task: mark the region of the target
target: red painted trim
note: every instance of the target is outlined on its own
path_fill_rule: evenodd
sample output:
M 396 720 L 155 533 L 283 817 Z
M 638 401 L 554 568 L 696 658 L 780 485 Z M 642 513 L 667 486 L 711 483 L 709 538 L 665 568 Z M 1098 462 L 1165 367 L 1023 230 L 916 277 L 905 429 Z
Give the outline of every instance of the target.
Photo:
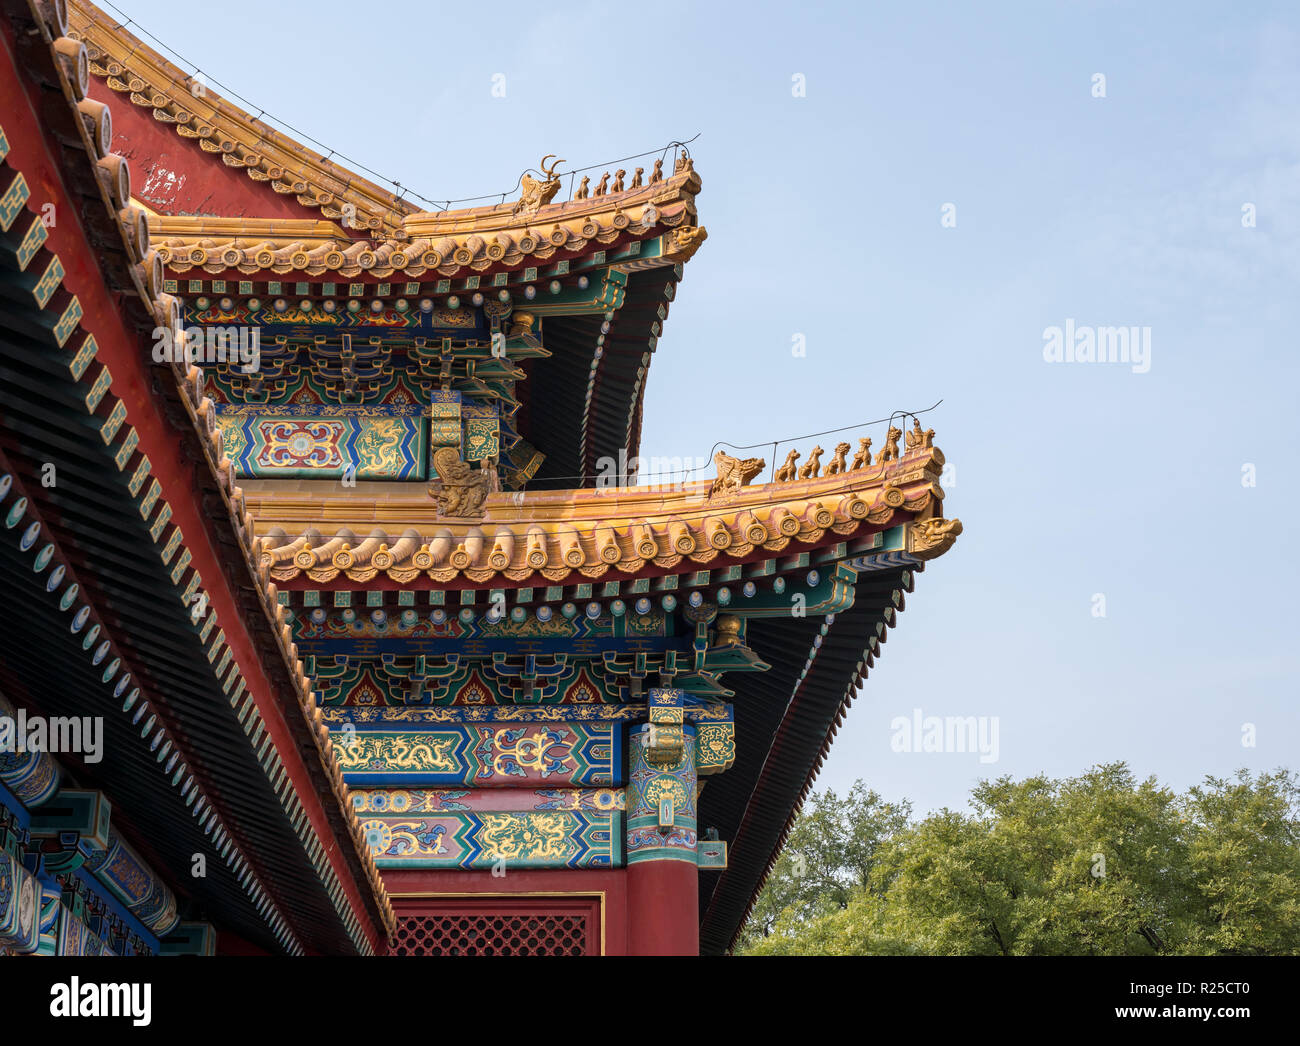
M 33 194 L 28 207 L 38 213 L 47 200 L 55 205 L 56 224 L 49 231 L 48 249 L 58 254 L 66 270 L 63 286 L 78 296 L 84 310 L 82 327 L 93 332 L 99 344 L 98 360 L 113 372 L 112 392 L 127 405 L 128 423 L 138 429 L 141 451 L 149 456 L 164 497 L 172 506 L 174 523 L 180 525 L 212 607 L 301 801 L 351 904 L 375 949 L 384 948 L 384 933 L 372 922 L 357 884 L 339 849 L 354 843 L 335 837 L 285 716 L 285 706 L 295 715 L 301 714 L 292 694 L 278 699 L 259 657 L 223 565 L 223 556 L 199 508 L 197 477 L 176 453 L 180 437 L 163 415 L 160 400 L 151 390 L 156 375 L 170 381 L 165 372 L 151 370 L 151 342 L 128 327 L 98 265 L 95 250 L 90 246 L 79 213 L 80 203 L 69 194 L 24 79 L 18 74 L 9 21 L 1 19 L 5 61 L 0 62 L 0 96 L 6 100 L 3 122 L 13 162 L 20 164 Z M 257 865 L 268 887 L 272 870 L 258 864 L 258 855 L 245 846 L 244 853 Z M 205 789 L 221 802 L 214 782 L 204 780 Z M 225 819 L 238 837 L 238 826 Z

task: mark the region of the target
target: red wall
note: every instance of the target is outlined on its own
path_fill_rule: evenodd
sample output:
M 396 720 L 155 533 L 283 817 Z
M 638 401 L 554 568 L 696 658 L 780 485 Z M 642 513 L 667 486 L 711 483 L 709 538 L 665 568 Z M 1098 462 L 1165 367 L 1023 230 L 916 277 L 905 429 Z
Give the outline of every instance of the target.
M 114 132 L 112 150 L 131 162 L 132 195 L 157 212 L 175 216 L 195 216 L 321 219 L 320 211 L 302 207 L 292 194 L 277 194 L 267 182 L 254 182 L 243 169 L 225 165 L 218 154 L 204 152 L 194 139 L 181 138 L 172 125 L 154 120 L 151 109 L 134 105 L 127 95 L 112 91 L 104 82 L 92 76 L 89 96 L 111 107 Z

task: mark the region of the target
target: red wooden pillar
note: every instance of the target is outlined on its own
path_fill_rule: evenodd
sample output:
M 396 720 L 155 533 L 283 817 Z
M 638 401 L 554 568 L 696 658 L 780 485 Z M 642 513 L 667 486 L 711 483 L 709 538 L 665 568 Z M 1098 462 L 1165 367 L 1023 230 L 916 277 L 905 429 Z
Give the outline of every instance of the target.
M 676 721 L 654 722 L 656 695 L 680 695 L 679 691 L 651 691 L 652 722 L 630 730 L 628 747 L 629 768 L 627 794 L 627 902 L 629 955 L 697 955 L 699 948 L 695 728 L 681 723 L 680 710 Z
M 628 866 L 627 872 L 628 954 L 637 955 L 698 955 L 699 949 L 698 875 L 696 865 L 679 860 L 651 860 Z

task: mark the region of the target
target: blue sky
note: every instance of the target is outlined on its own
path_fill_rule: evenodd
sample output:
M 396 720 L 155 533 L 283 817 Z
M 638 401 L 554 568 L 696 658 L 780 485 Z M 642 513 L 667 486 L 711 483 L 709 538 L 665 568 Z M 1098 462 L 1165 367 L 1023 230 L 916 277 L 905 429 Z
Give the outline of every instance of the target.
M 1297 412 L 1296 332 L 1300 322 L 1300 15 L 1289 5 L 1121 4 L 495 4 L 486 9 L 395 0 L 373 8 L 331 0 L 278 6 L 231 0 L 214 12 L 160 0 L 123 0 L 126 13 L 215 78 L 318 140 L 433 199 L 504 191 L 545 152 L 585 167 L 688 137 L 705 187 L 697 202 L 710 238 L 688 267 L 648 377 L 643 455 L 705 456 L 718 438 L 742 445 L 790 437 L 945 401 L 927 420 L 954 469 L 945 513 L 966 525 L 956 548 L 923 573 L 818 782 L 841 789 L 860 776 L 888 798 L 910 797 L 918 810 L 960 806 L 980 776 L 1075 773 L 1116 758 L 1179 789 L 1210 773 L 1297 765 Z M 923 714 L 999 717 L 999 757 L 891 751 L 892 718 Z M 1150 327 L 1151 366 L 1044 362 L 1045 327 Z M 941 208 L 955 204 L 956 227 L 941 226 Z M 1093 74 L 1105 74 L 1105 98 L 1093 97 Z M 1256 226 L 1243 227 L 1243 205 L 1254 204 Z M 807 356 L 791 355 L 794 336 L 805 336 Z M 493 75 L 504 74 L 505 97 L 493 97 Z

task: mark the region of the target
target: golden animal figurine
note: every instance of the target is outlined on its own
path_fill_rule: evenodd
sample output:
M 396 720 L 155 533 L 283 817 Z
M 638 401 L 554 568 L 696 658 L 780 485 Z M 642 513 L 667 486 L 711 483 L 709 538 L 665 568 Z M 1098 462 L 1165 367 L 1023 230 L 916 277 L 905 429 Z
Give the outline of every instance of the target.
M 775 477 L 776 482 L 789 482 L 794 480 L 797 476 L 797 471 L 796 462 L 801 455 L 797 450 L 792 449 L 781 467 L 776 470 Z
M 561 186 L 560 179 L 555 173 L 555 167 L 566 161 L 554 159 L 555 154 L 549 154 L 540 161 L 541 172 L 546 176 L 545 180 L 538 180 L 525 173 L 521 179 L 521 196 L 512 209 L 512 215 L 536 213 L 540 208 L 553 200 Z M 554 160 L 548 169 L 545 161 Z
M 940 517 L 933 517 L 928 519 L 915 521 L 907 526 L 907 551 L 918 558 L 924 560 L 935 558 L 948 550 L 963 531 L 963 525 L 959 519 L 947 520 Z
M 922 431 L 918 419 L 914 418 L 913 428 L 906 433 L 905 444 L 906 449 L 909 453 L 915 450 L 931 448 L 933 444 L 934 432 L 933 428 Z
M 603 196 L 607 194 L 610 176 L 609 172 L 605 172 L 602 176 L 594 192 L 594 196 L 599 197 Z
M 614 180 L 609 192 L 620 192 L 624 191 L 624 182 L 625 170 L 621 168 L 615 171 Z
M 851 467 L 854 471 L 870 466 L 872 463 L 872 457 L 870 449 L 873 441 L 869 438 L 864 437 L 859 439 L 859 449 L 853 459 Z
M 662 172 L 663 158 L 655 159 L 650 180 L 651 184 L 657 183 L 663 181 L 663 174 Z
M 899 454 L 898 442 L 902 435 L 901 430 L 891 425 L 888 430 L 885 449 L 880 453 L 878 461 L 880 464 L 898 460 Z
M 823 449 L 817 444 L 810 453 L 805 463 L 799 470 L 799 479 L 805 479 L 817 478 L 820 474 L 820 457 L 824 453 Z
M 721 451 L 714 453 L 714 462 L 719 471 L 710 488 L 709 497 L 724 493 L 734 492 L 749 484 L 766 466 L 765 459 L 759 458 L 738 459 Z
M 633 189 L 642 187 L 643 183 L 643 177 L 644 167 L 636 167 L 630 187 Z
M 689 260 L 708 236 L 707 230 L 702 226 L 679 226 L 667 232 L 663 257 L 673 261 L 684 261 Z
M 573 196 L 573 200 L 580 200 L 589 198 L 589 184 L 590 180 L 589 176 L 584 175 L 581 180 L 578 187 Z
M 832 476 L 837 475 L 847 472 L 846 455 L 851 448 L 849 443 L 845 442 L 839 442 L 836 447 L 834 455 L 826 470 L 826 476 Z
M 439 515 L 460 518 L 481 516 L 483 512 L 482 506 L 492 486 L 492 470 L 488 468 L 475 470 L 461 458 L 459 451 L 453 447 L 443 447 L 434 451 L 433 461 L 439 480 L 438 485 L 429 487 L 429 493 L 437 500 Z

